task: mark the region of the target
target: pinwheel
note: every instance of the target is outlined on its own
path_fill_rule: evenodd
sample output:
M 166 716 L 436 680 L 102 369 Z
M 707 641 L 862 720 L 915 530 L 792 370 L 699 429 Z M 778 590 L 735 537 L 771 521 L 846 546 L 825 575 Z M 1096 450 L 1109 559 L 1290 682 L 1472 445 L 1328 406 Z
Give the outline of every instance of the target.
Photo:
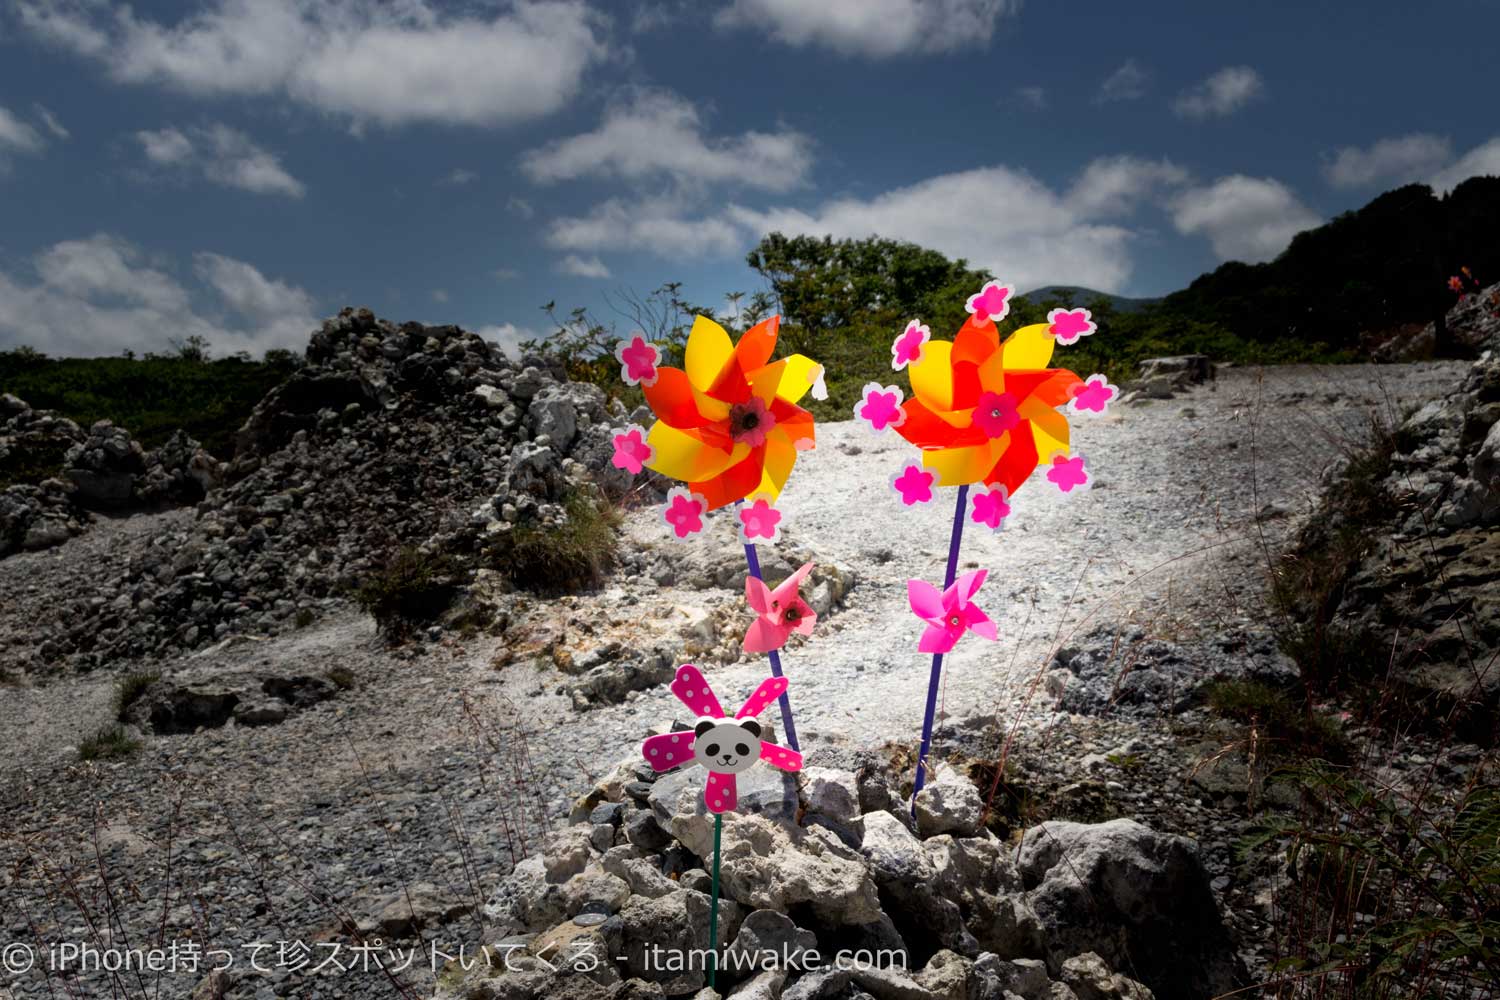
M 808 561 L 772 591 L 762 580 L 752 576 L 746 579 L 746 596 L 751 608 L 760 615 L 750 627 L 743 642 L 743 649 L 748 652 L 762 652 L 773 653 L 783 647 L 793 632 L 805 635 L 812 634 L 817 615 L 799 594 L 800 586 L 815 565 Z
M 684 368 L 659 367 L 660 352 L 639 333 L 619 345 L 616 354 L 624 381 L 640 387 L 657 419 L 648 432 L 634 425 L 614 437 L 614 466 L 636 473 L 645 467 L 686 484 L 670 490 L 663 516 L 677 538 L 686 538 L 703 531 L 705 514 L 730 504 L 739 504 L 740 535 L 751 577 L 760 578 L 756 540 L 776 541 L 782 513 L 773 506 L 793 469 L 799 452 L 815 447 L 814 418 L 797 403 L 811 390 L 815 398 L 826 398 L 821 365 L 798 353 L 772 362 L 781 317 L 772 317 L 747 330 L 736 344 L 719 324 L 699 315 L 684 346 Z M 792 749 L 798 746 L 789 701 L 783 694 L 780 705 L 786 737 Z M 779 657 L 769 648 L 773 675 L 781 677 Z
M 913 612 L 929 624 L 919 643 L 919 651 L 940 654 L 950 652 L 966 631 L 994 641 L 998 638 L 995 626 L 988 616 L 972 602 L 973 596 L 984 582 L 988 571 L 981 569 L 964 575 L 940 593 L 932 584 L 916 579 L 908 580 L 909 602 Z
M 698 717 L 694 730 L 659 734 L 648 738 L 642 745 L 642 756 L 656 773 L 698 764 L 707 770 L 704 797 L 706 810 L 715 816 L 710 919 L 711 953 L 717 953 L 717 919 L 719 888 L 719 860 L 723 813 L 734 810 L 737 804 L 737 775 L 750 769 L 759 759 L 787 773 L 800 771 L 803 757 L 795 750 L 761 739 L 762 728 L 756 718 L 773 700 L 785 694 L 788 683 L 783 677 L 766 678 L 732 718 L 728 719 L 710 685 L 696 665 L 681 665 L 669 690 Z M 717 961 L 710 969 L 709 986 L 713 985 Z
M 907 371 L 911 399 L 898 386 L 867 385 L 854 413 L 878 432 L 890 428 L 920 450 L 921 463 L 908 463 L 890 481 L 905 507 L 932 501 L 935 486 L 959 487 L 941 601 L 933 603 L 926 583 L 911 592 L 914 611 L 943 610 L 954 587 L 966 510 L 971 521 L 998 531 L 1010 515 L 1012 499 L 1038 466 L 1047 468 L 1045 478 L 1067 494 L 1088 486 L 1091 478 L 1082 455 L 1071 453 L 1067 413 L 1103 413 L 1120 391 L 1101 374 L 1082 379 L 1067 369 L 1049 367 L 1055 344 L 1070 345 L 1098 329 L 1088 309 L 1053 309 L 1044 323 L 1020 327 L 1002 341 L 995 324 L 1009 314 L 1012 288 L 992 280 L 966 301 L 967 319 L 952 341 L 932 339 L 929 329 L 914 319 L 892 344 L 892 369 Z M 923 788 L 943 655 L 963 632 L 937 634 L 930 626 L 919 647 L 934 654 L 914 789 Z M 994 629 L 982 612 L 973 630 L 982 635 Z M 952 608 L 965 620 L 971 606 L 966 597 Z M 978 487 L 969 506 L 971 485 Z

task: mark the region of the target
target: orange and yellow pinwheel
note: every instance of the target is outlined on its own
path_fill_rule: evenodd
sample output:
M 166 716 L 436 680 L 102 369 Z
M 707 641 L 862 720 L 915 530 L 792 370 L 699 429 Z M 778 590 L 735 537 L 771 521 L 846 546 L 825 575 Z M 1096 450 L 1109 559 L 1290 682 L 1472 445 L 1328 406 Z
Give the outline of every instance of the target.
M 952 486 L 979 483 L 1003 489 L 1009 498 L 1037 467 L 1069 452 L 1069 424 L 1059 409 L 1088 389 L 1082 379 L 1066 369 L 1048 367 L 1058 335 L 1055 322 L 1020 327 L 1002 343 L 993 320 L 982 311 L 969 317 L 953 341 L 927 340 L 908 368 L 913 397 L 901 405 L 902 417 L 892 425 L 903 438 L 922 449 L 923 465 L 937 475 L 937 485 Z
M 643 464 L 665 476 L 682 481 L 713 510 L 753 496 L 763 496 L 773 503 L 788 479 L 799 451 L 814 447 L 814 418 L 796 403 L 821 380 L 822 367 L 801 354 L 772 361 L 781 317 L 773 317 L 746 331 L 736 345 L 720 325 L 702 316 L 696 318 L 686 344 L 683 369 L 659 367 L 653 380 L 639 382 L 657 419 L 646 438 L 652 455 Z

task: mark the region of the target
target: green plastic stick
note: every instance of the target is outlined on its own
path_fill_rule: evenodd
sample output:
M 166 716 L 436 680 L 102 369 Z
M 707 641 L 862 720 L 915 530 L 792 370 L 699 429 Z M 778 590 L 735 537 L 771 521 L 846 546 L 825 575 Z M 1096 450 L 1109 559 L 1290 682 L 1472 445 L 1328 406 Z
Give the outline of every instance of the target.
M 708 984 L 711 989 L 716 987 L 717 957 L 717 923 L 718 917 L 720 869 L 719 860 L 722 823 L 722 814 L 715 814 L 713 867 L 712 872 L 710 925 L 710 965 L 708 971 Z

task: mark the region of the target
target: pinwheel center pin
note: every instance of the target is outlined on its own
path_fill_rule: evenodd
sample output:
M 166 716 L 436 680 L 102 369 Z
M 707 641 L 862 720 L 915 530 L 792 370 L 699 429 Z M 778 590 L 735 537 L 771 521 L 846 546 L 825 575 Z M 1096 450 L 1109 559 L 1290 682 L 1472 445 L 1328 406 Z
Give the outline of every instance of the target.
M 776 426 L 776 420 L 762 400 L 753 396 L 749 401 L 733 406 L 730 412 L 730 433 L 733 440 L 757 447 L 765 443 L 766 434 Z

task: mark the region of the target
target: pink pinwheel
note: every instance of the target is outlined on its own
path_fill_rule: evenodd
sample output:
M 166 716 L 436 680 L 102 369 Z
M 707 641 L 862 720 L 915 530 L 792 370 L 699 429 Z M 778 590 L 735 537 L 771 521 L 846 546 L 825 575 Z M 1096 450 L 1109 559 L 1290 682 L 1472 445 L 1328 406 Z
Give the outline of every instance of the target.
M 782 648 L 793 631 L 807 636 L 812 633 L 817 617 L 814 611 L 800 596 L 799 589 L 815 564 L 807 562 L 773 590 L 757 577 L 746 577 L 746 595 L 751 608 L 760 615 L 747 631 L 742 648 L 748 652 L 767 652 Z
M 638 425 L 632 424 L 622 433 L 613 435 L 612 440 L 614 451 L 611 464 L 635 475 L 641 474 L 645 463 L 650 461 L 654 456 L 654 449 L 646 442 L 646 430 Z
M 1012 293 L 1012 288 L 997 281 L 993 280 L 984 285 L 979 293 L 969 297 L 966 302 L 966 310 L 981 322 L 997 322 L 1005 318 L 1009 312 L 1008 298 Z
M 660 359 L 660 353 L 656 346 L 648 341 L 640 334 L 636 334 L 629 341 L 621 341 L 616 348 L 615 357 L 621 364 L 622 379 L 629 385 L 654 386 L 658 378 L 658 370 L 657 365 Z
M 698 718 L 695 730 L 666 733 L 650 737 L 642 743 L 642 756 L 657 773 L 696 763 L 709 771 L 703 796 L 708 811 L 717 814 L 734 810 L 737 804 L 737 775 L 751 768 L 758 759 L 784 771 L 795 772 L 802 768 L 802 757 L 797 751 L 760 739 L 762 729 L 755 717 L 788 689 L 786 678 L 766 678 L 730 721 L 701 671 L 690 663 L 680 666 L 670 689 Z
M 1091 335 L 1098 329 L 1092 319 L 1090 310 L 1081 308 L 1068 310 L 1058 308 L 1048 312 L 1048 331 L 1059 344 L 1070 345 L 1075 343 L 1083 336 Z
M 924 345 L 931 339 L 931 332 L 929 327 L 917 320 L 912 320 L 901 335 L 892 343 L 892 370 L 900 370 L 921 360 Z
M 951 586 L 940 593 L 934 585 L 914 578 L 908 581 L 909 602 L 914 613 L 929 624 L 919 643 L 920 652 L 945 653 L 951 650 L 967 630 L 994 642 L 998 637 L 995 626 L 985 613 L 972 603 L 972 598 L 987 577 L 987 570 L 981 569 L 963 575 Z

